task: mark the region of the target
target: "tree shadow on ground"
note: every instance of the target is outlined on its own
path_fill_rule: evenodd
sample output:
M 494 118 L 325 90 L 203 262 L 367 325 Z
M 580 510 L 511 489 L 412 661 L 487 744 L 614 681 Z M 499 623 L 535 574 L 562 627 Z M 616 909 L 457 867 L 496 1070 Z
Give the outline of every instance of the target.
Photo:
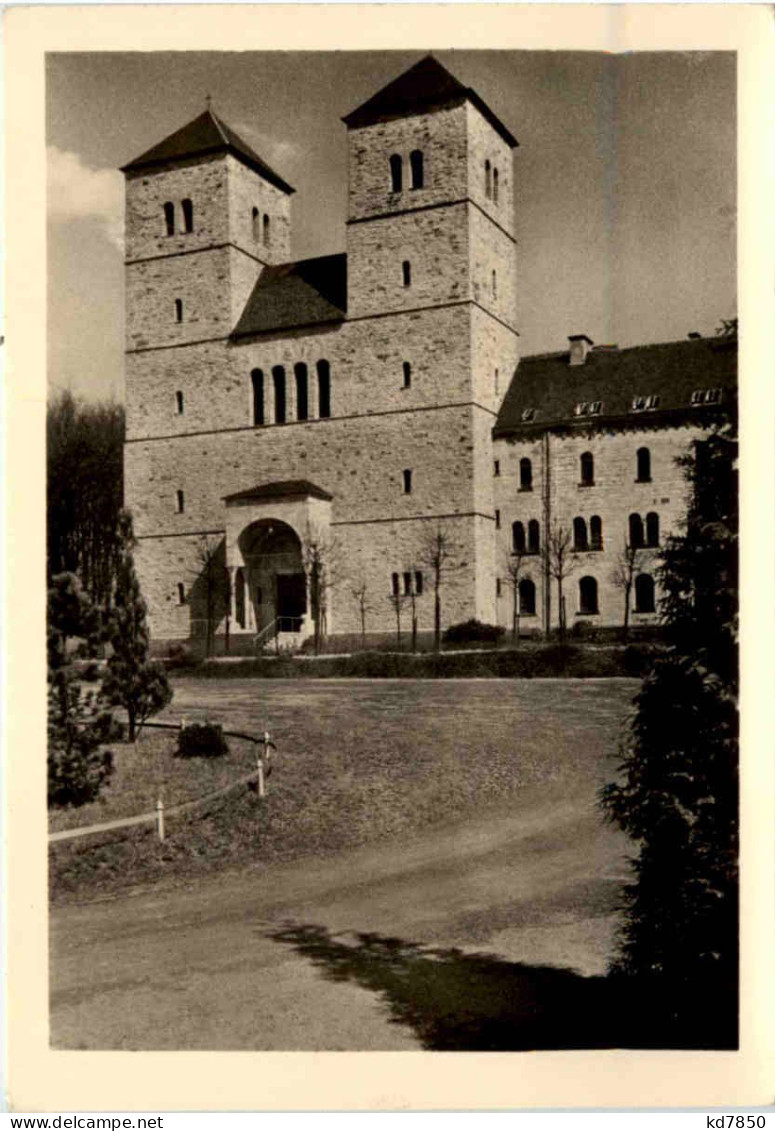
M 457 948 L 433 949 L 405 940 L 365 932 L 334 936 L 320 925 L 287 923 L 266 936 L 291 947 L 310 960 L 328 981 L 352 982 L 379 995 L 390 1011 L 391 1022 L 412 1028 L 424 1049 L 439 1051 L 501 1051 L 565 1049 L 710 1047 L 704 1041 L 687 1043 L 685 1031 L 678 1042 L 664 1016 L 655 1017 L 642 998 L 639 1003 L 627 978 L 583 977 L 569 969 L 513 963 L 487 953 L 467 953 Z

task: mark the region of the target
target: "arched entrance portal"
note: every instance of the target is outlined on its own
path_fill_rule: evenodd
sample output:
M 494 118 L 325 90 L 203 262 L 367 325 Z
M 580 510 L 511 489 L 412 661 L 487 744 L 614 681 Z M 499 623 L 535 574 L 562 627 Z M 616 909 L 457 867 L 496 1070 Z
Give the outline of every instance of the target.
M 244 563 L 244 579 L 246 603 L 253 612 L 254 625 L 259 632 L 278 619 L 279 632 L 300 632 L 307 609 L 306 579 L 303 564 L 301 542 L 293 528 L 286 523 L 275 519 L 263 519 L 250 524 L 238 537 L 238 547 Z

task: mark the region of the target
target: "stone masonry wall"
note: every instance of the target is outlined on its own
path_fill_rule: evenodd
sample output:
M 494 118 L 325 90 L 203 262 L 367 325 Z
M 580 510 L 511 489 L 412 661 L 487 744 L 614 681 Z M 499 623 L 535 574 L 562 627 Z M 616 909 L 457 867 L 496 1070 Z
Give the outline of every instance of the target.
M 187 343 L 217 337 L 225 339 L 231 331 L 233 320 L 230 283 L 232 251 L 227 247 L 193 253 L 130 263 L 126 266 L 126 349 Z M 175 305 L 176 298 L 182 301 L 182 320 L 178 323 Z
M 228 223 L 229 239 L 233 244 L 268 264 L 286 263 L 291 260 L 291 196 L 263 179 L 251 169 L 231 155 L 226 156 L 228 174 Z M 264 239 L 264 215 L 270 217 L 268 241 Z M 253 208 L 259 211 L 261 224 L 254 227 Z
M 513 235 L 515 230 L 514 203 L 513 151 L 472 103 L 468 103 L 466 107 L 468 144 L 468 180 L 467 193 L 473 201 L 508 232 Z M 492 168 L 498 168 L 498 200 L 486 196 L 485 160 L 490 160 Z
M 646 513 L 655 512 L 659 517 L 660 546 L 669 534 L 678 532 L 687 507 L 687 486 L 676 460 L 701 433 L 697 429 L 671 428 L 656 430 L 637 430 L 615 433 L 592 432 L 562 436 L 552 435 L 550 445 L 552 520 L 571 530 L 575 516 L 583 517 L 587 523 L 594 514 L 602 519 L 603 550 L 572 554 L 573 571 L 564 585 L 568 627 L 579 621 L 610 626 L 622 624 L 624 593 L 610 579 L 628 537 L 629 514 L 640 513 L 645 527 Z M 500 560 L 510 551 L 512 521 L 522 521 L 526 527 L 532 517 L 540 521 L 542 545 L 545 536 L 541 489 L 541 441 L 526 442 L 495 441 L 494 449 L 502 474 L 495 480 L 496 504 L 501 511 Z M 598 615 L 580 615 L 578 597 L 579 579 L 587 575 L 598 580 Z M 636 482 L 636 451 L 643 446 L 651 452 L 651 482 Z M 533 492 L 519 492 L 519 460 L 525 456 L 533 461 Z M 537 589 L 537 624 L 541 622 L 542 594 L 541 564 L 538 559 L 525 559 Z M 590 451 L 594 458 L 594 486 L 580 486 L 580 455 Z M 656 556 L 646 548 L 639 556 L 638 572 L 655 574 Z M 653 623 L 657 614 L 634 613 L 635 599 L 633 592 L 630 624 Z M 511 623 L 511 597 L 501 604 L 501 623 Z M 558 624 L 556 582 L 552 582 L 552 624 Z
M 336 417 L 427 409 L 442 404 L 469 402 L 472 398 L 470 357 L 471 341 L 469 307 L 456 307 L 427 310 L 349 323 L 316 332 L 303 331 L 231 345 L 219 341 L 184 348 L 146 351 L 127 356 L 127 434 L 130 439 L 232 428 L 253 428 L 251 370 L 261 367 L 265 376 L 265 420 L 273 421 L 271 369 L 277 365 L 285 366 L 289 423 L 281 427 L 267 423 L 266 428 L 295 428 L 294 366 L 301 361 L 308 366 L 310 416 L 318 416 L 316 364 L 321 357 L 329 361 L 331 376 L 331 412 Z M 177 413 L 176 391 L 184 392 L 184 414 Z M 410 386 L 404 387 L 404 360 L 411 365 Z
M 465 105 L 349 130 L 348 139 L 349 218 L 356 219 L 463 199 L 467 194 L 467 119 Z M 423 152 L 424 184 L 422 188 L 412 189 L 409 153 L 417 149 Z M 401 192 L 393 193 L 389 160 L 393 153 L 403 157 L 403 186 Z
M 227 164 L 225 155 L 212 155 L 199 158 L 189 158 L 186 164 L 126 174 L 125 206 L 126 256 L 127 261 L 194 251 L 216 244 L 225 244 L 229 239 Z M 176 235 L 167 237 L 163 205 L 166 201 L 175 204 Z M 182 200 L 187 198 L 193 202 L 193 232 L 186 234 L 183 230 Z
M 365 572 L 375 586 L 384 588 L 393 569 L 401 573 L 417 555 L 416 539 L 422 526 L 463 522 L 469 543 L 463 546 L 472 582 L 464 597 L 462 576 L 456 579 L 455 618 L 464 605 L 475 616 L 473 523 L 470 517 L 473 502 L 472 409 L 464 407 L 407 415 L 312 422 L 293 427 L 129 443 L 126 448 L 127 505 L 134 511 L 136 532 L 143 546 L 141 581 L 152 611 L 152 634 L 171 635 L 181 616 L 174 606 L 177 583 L 181 581 L 181 544 L 192 549 L 201 533 L 222 531 L 225 526 L 223 496 L 259 483 L 292 477 L 308 478 L 334 495 L 331 520 L 348 562 L 348 572 Z M 413 470 L 412 494 L 403 493 L 403 468 Z M 390 630 L 392 613 L 386 600 L 385 615 L 375 628 Z M 176 490 L 185 491 L 185 512 L 176 514 Z M 334 631 L 356 631 L 350 621 L 340 628 L 337 624 Z

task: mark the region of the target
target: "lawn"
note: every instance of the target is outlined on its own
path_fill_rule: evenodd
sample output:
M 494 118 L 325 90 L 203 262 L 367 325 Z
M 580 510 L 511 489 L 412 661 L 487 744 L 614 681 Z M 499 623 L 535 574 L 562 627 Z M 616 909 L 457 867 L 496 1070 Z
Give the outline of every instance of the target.
M 324 855 L 349 847 L 408 834 L 432 825 L 529 804 L 531 796 L 561 800 L 576 797 L 593 806 L 596 789 L 614 773 L 621 729 L 638 683 L 624 680 L 286 681 L 231 680 L 222 682 L 186 678 L 175 683 L 175 701 L 162 717 L 168 720 L 210 718 L 227 728 L 259 734 L 268 728 L 278 748 L 265 802 L 243 786 L 202 813 L 170 820 L 168 839 L 160 846 L 149 827 L 96 840 L 58 844 L 51 851 L 52 892 L 57 898 L 76 893 L 80 898 L 166 876 L 186 877 L 216 868 L 255 866 L 312 855 Z M 167 803 L 208 792 L 246 772 L 255 756 L 247 743 L 235 743 L 228 758 L 187 763 L 171 758 L 171 746 L 148 736 L 136 751 L 117 750 L 117 777 L 104 802 L 63 818 L 79 825 L 151 808 L 161 789 Z

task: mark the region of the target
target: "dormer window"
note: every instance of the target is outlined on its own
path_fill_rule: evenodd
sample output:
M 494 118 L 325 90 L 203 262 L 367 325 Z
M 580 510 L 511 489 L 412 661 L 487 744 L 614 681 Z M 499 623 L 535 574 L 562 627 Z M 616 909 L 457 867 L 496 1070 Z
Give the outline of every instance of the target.
M 602 406 L 603 402 L 599 401 L 586 401 L 578 402 L 574 407 L 573 413 L 576 417 L 598 415 L 602 412 Z
M 693 391 L 691 395 L 691 406 L 718 404 L 722 401 L 722 392 L 721 388 L 707 388 Z
M 660 395 L 641 396 L 637 395 L 633 397 L 631 405 L 632 411 L 644 411 L 653 410 L 659 407 L 660 401 Z
M 528 423 L 533 422 L 536 418 L 536 409 L 531 407 L 522 410 L 521 419 L 523 423 Z

